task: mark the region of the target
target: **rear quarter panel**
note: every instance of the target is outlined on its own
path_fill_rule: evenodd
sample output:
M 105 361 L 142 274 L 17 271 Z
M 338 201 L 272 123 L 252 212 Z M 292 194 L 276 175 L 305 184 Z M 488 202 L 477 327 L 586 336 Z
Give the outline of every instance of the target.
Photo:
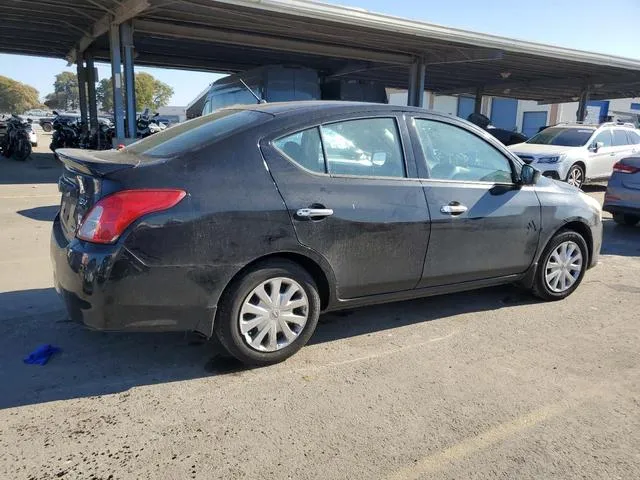
M 174 302 L 211 308 L 216 306 L 222 292 L 234 275 L 251 262 L 266 255 L 283 252 L 298 253 L 318 261 L 311 252 L 299 245 L 283 201 L 265 164 L 258 146 L 260 130 L 251 130 L 221 141 L 207 148 L 160 164 L 128 170 L 115 175 L 124 188 L 180 188 L 189 192 L 184 200 L 171 210 L 147 216 L 129 228 L 123 246 L 149 268 L 157 272 L 159 268 L 170 274 L 156 279 L 159 290 L 170 296 L 180 291 Z M 174 288 L 170 285 L 174 282 L 182 283 Z M 321 266 L 328 275 L 326 264 Z

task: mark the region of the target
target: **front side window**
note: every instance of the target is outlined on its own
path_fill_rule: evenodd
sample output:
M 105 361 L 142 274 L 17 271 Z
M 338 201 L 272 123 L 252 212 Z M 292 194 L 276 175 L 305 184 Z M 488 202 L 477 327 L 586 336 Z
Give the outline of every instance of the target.
M 318 127 L 314 127 L 278 139 L 273 142 L 274 146 L 296 163 L 309 170 L 320 173 L 325 173 L 325 166 L 320 134 Z
M 611 131 L 609 130 L 605 130 L 601 132 L 594 138 L 593 144 L 594 144 L 598 142 L 602 142 L 603 146 L 604 147 L 608 147 L 612 146 L 612 140 Z
M 593 128 L 572 128 L 552 127 L 546 129 L 529 139 L 526 143 L 531 144 L 553 145 L 560 146 L 575 147 L 584 146 L 595 131 Z
M 386 177 L 406 177 L 401 143 L 395 119 L 391 118 L 371 118 L 338 122 L 311 128 L 285 136 L 273 141 L 273 145 L 291 160 L 308 170 L 320 173 L 327 173 L 337 175 L 348 175 Z
M 628 143 L 627 137 L 625 131 L 620 129 L 615 129 L 612 131 L 613 137 L 613 145 L 616 146 L 620 146 L 627 145 Z
M 322 138 L 325 149 L 328 173 L 333 174 L 391 177 L 405 177 L 404 162 L 398 129 L 394 118 L 372 118 L 347 121 L 322 125 Z
M 510 162 L 505 156 L 489 143 L 483 139 L 464 129 L 450 124 L 430 120 L 416 119 L 415 123 L 419 139 L 429 172 L 429 178 L 444 180 L 477 181 L 499 183 L 512 183 L 512 171 Z

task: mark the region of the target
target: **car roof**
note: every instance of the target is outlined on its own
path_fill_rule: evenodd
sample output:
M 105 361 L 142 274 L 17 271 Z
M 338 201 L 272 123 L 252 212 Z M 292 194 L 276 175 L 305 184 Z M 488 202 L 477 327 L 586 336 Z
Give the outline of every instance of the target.
M 375 103 L 344 101 L 291 101 L 289 102 L 282 102 L 266 103 L 251 105 L 241 105 L 226 107 L 230 109 L 241 110 L 250 110 L 270 114 L 274 116 L 283 116 L 310 113 L 340 113 L 373 112 L 410 112 L 436 114 L 445 117 L 451 117 L 450 115 L 426 110 L 421 108 L 395 105 Z

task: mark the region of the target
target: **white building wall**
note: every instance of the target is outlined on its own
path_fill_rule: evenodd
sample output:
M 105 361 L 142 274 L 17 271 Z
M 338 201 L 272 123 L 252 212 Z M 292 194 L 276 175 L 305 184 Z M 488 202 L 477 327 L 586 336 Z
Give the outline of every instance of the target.
M 434 95 L 433 102 L 433 110 L 439 112 L 453 115 L 457 114 L 458 101 L 458 97 L 452 96 Z
M 394 91 L 388 93 L 389 104 L 396 105 L 406 106 L 407 104 L 408 95 L 406 91 Z M 428 109 L 429 105 L 429 100 L 431 93 L 426 90 L 423 97 L 423 108 Z
M 165 106 L 158 108 L 158 112 L 160 116 L 175 115 L 179 117 L 181 122 L 186 120 L 186 107 L 180 106 Z
M 551 105 L 539 105 L 537 101 L 523 100 L 519 100 L 518 103 L 516 117 L 516 123 L 518 131 L 522 133 L 524 112 L 547 112 L 547 125 L 551 121 L 550 116 Z

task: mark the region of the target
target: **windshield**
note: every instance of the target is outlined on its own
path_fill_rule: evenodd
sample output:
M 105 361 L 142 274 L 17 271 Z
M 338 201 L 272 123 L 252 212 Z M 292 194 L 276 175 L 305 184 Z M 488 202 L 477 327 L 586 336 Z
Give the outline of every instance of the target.
M 121 150 L 124 153 L 140 155 L 148 158 L 170 157 L 187 152 L 197 150 L 204 146 L 243 129 L 261 123 L 272 116 L 263 113 L 249 110 L 240 110 L 224 109 L 177 125 L 149 136 L 134 143 Z
M 590 128 L 548 128 L 537 134 L 525 143 L 531 144 L 552 145 L 572 147 L 576 147 L 585 145 L 595 130 Z

